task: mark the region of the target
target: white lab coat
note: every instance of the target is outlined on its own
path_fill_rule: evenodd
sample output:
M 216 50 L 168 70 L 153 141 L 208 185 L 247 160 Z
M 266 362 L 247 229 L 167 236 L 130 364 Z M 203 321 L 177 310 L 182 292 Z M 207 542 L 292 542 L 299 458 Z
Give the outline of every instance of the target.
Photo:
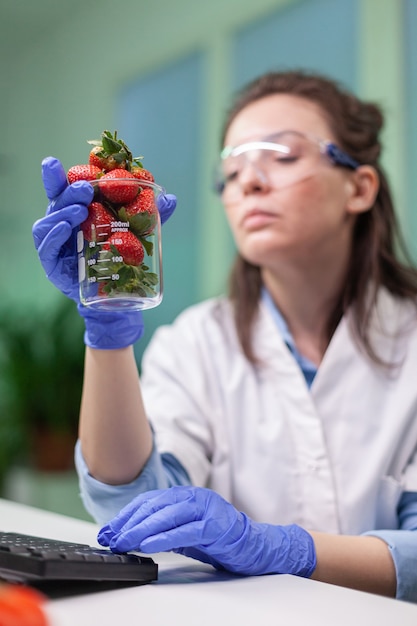
M 253 367 L 244 357 L 238 343 L 229 302 L 225 299 L 210 300 L 188 309 L 171 326 L 158 329 L 143 359 L 143 393 L 148 414 L 155 430 L 158 450 L 174 454 L 187 470 L 194 484 L 211 487 L 255 520 L 279 524 L 297 523 L 304 528 L 344 534 L 358 534 L 372 529 L 397 527 L 396 505 L 403 490 L 417 491 L 417 323 L 415 309 L 409 304 L 394 300 L 386 291 L 381 291 L 377 313 L 373 321 L 372 333 L 380 356 L 398 364 L 393 370 L 385 371 L 371 363 L 352 340 L 348 319 L 344 318 L 335 332 L 311 388 L 307 386 L 301 370 L 283 341 L 267 308 L 262 304 L 254 332 L 254 347 L 264 366 Z M 380 334 L 381 324 L 389 335 Z

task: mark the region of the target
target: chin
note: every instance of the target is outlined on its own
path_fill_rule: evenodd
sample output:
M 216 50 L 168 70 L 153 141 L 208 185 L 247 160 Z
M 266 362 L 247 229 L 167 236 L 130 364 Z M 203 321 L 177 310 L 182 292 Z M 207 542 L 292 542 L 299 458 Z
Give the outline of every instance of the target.
M 270 265 L 273 258 L 274 258 L 272 254 L 267 252 L 263 251 L 263 253 L 254 253 L 250 254 L 240 250 L 240 254 L 246 261 L 252 265 L 260 267 L 265 267 Z
M 276 239 L 272 242 L 264 239 L 262 240 L 248 242 L 247 240 L 243 245 L 238 245 L 238 249 L 242 257 L 251 264 L 257 266 L 265 266 L 270 265 L 274 258 L 279 259 L 283 250 L 282 246 L 278 245 Z

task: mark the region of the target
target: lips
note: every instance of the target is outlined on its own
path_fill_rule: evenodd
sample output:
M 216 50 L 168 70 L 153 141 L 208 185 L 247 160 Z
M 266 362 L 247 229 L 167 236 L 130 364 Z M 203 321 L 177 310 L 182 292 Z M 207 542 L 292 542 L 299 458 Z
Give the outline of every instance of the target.
M 242 221 L 242 226 L 249 230 L 254 230 L 265 227 L 271 224 L 277 220 L 278 216 L 270 211 L 259 209 L 252 209 L 244 213 Z

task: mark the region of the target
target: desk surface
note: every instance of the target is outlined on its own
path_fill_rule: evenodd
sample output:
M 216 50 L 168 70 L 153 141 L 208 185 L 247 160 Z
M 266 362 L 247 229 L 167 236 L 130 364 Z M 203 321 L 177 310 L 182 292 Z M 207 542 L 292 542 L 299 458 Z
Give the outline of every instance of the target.
M 104 626 L 116 626 L 127 623 L 148 626 L 195 626 L 252 625 L 265 626 L 271 624 L 290 626 L 392 626 L 396 624 L 403 626 L 417 626 L 417 605 L 411 604 L 291 576 L 281 575 L 241 578 L 217 572 L 209 566 L 179 555 L 167 554 L 152 555 L 159 566 L 159 580 L 151 584 L 58 599 L 49 601 L 46 609 L 52 626 L 90 626 L 95 623 Z M 0 499 L 0 529 L 96 545 L 97 526 L 91 523 L 48 512 Z

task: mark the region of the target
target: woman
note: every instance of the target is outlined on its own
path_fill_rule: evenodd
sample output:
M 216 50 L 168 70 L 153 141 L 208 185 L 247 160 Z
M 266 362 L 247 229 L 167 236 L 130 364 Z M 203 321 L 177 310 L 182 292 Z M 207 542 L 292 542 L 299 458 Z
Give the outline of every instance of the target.
M 141 395 L 132 344 L 141 335 L 141 314 L 100 314 L 78 307 L 86 322 L 86 364 L 76 459 L 85 506 L 101 522 L 109 521 L 99 534 L 100 542 L 116 550 L 139 549 L 145 553 L 172 549 L 242 574 L 290 573 L 355 588 L 417 601 L 417 450 L 415 366 L 417 362 L 416 272 L 397 258 L 397 227 L 388 184 L 379 164 L 382 114 L 375 105 L 364 103 L 326 78 L 300 72 L 271 73 L 254 81 L 239 94 L 226 122 L 217 183 L 239 254 L 231 275 L 229 297 L 210 300 L 184 311 L 171 327 L 159 328 L 144 357 Z M 46 217 L 34 224 L 34 236 L 41 260 L 51 281 L 76 301 L 74 254 L 67 241 L 73 228 L 84 219 L 91 196 L 89 184 L 67 187 L 59 161 L 44 162 L 44 183 L 51 203 Z M 175 199 L 169 196 L 160 208 L 163 219 L 171 212 Z

